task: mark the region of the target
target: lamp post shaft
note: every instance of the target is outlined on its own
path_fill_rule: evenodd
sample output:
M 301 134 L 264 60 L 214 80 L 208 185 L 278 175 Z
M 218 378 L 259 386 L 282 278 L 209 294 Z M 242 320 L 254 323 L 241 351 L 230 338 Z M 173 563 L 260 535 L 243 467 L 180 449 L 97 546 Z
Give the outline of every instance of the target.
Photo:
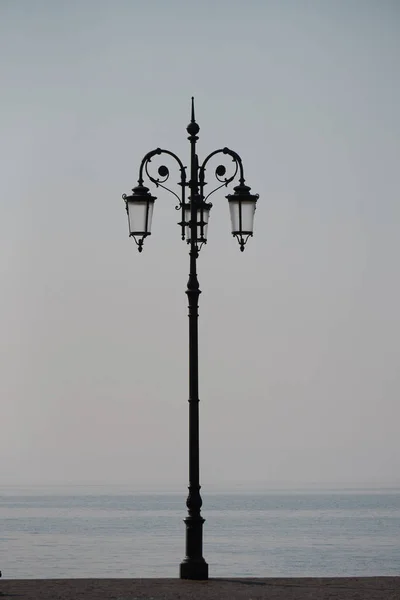
M 192 100 L 192 119 L 187 129 L 191 146 L 191 165 L 190 180 L 188 185 L 190 190 L 191 216 L 190 270 L 186 293 L 188 298 L 189 336 L 189 492 L 186 503 L 188 510 L 188 515 L 185 519 L 186 531 L 186 555 L 180 566 L 180 577 L 184 579 L 208 580 L 208 565 L 203 557 L 203 526 L 204 520 L 201 515 L 202 500 L 200 493 L 199 462 L 199 396 L 198 373 L 198 303 L 200 291 L 197 275 L 197 260 L 198 256 L 197 237 L 197 211 L 199 184 L 198 179 L 198 158 L 196 152 L 197 133 L 199 132 L 199 127 L 195 121 L 193 99 Z

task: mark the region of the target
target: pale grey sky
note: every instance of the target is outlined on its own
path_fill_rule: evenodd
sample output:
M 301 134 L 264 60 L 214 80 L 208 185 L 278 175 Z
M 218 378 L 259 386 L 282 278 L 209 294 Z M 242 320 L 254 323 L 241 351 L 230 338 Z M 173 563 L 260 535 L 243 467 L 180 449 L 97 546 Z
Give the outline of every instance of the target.
M 187 485 L 187 301 L 185 291 L 188 269 L 187 246 L 181 242 L 173 196 L 158 192 L 152 233 L 141 256 L 130 238 L 121 194 L 135 185 L 140 161 L 145 152 L 159 146 L 176 151 L 187 165 L 190 153 L 186 135 L 191 95 L 195 94 L 202 157 L 225 144 L 241 154 L 252 191 L 260 193 L 254 236 L 243 255 L 231 235 L 225 190 L 214 197 L 207 246 L 200 252 L 199 277 L 203 293 L 200 299 L 201 478 L 203 486 L 227 483 L 400 482 L 399 256 L 400 56 L 400 4 L 394 0 L 212 0 L 73 0 L 0 0 L 1 158 L 1 392 L 0 482 L 5 483 L 125 483 L 130 485 L 179 486 Z

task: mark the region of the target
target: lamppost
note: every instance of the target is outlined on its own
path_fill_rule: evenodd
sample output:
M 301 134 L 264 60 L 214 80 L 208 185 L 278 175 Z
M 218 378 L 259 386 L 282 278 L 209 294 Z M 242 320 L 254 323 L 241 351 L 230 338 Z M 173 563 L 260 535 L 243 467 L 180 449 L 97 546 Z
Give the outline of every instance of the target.
M 192 97 L 191 120 L 187 128 L 191 148 L 190 163 L 190 177 L 187 182 L 186 168 L 178 156 L 168 150 L 158 148 L 147 153 L 142 160 L 139 171 L 138 185 L 132 190 L 132 196 L 123 195 L 127 209 L 130 236 L 134 238 L 140 252 L 142 252 L 144 239 L 151 234 L 151 224 L 155 198 L 144 184 L 144 176 L 157 187 L 164 188 L 178 198 L 176 209 L 181 211 L 181 232 L 182 240 L 186 239 L 190 247 L 190 270 L 186 293 L 188 297 L 189 337 L 189 491 L 186 503 L 188 514 L 184 521 L 186 525 L 186 555 L 179 567 L 181 579 L 203 580 L 208 579 L 208 565 L 203 557 L 203 526 L 204 520 L 201 514 L 202 499 L 200 493 L 199 466 L 199 406 L 198 383 L 198 301 L 200 293 L 197 271 L 197 261 L 201 247 L 207 242 L 207 229 L 209 216 L 212 205 L 207 201 L 211 194 L 223 187 L 227 186 L 238 176 L 239 183 L 234 189 L 234 193 L 227 196 L 230 212 L 233 236 L 238 239 L 241 252 L 249 237 L 253 236 L 253 222 L 258 195 L 250 194 L 250 189 L 245 183 L 242 161 L 237 153 L 225 147 L 211 152 L 200 165 L 196 149 L 200 126 L 195 122 L 194 101 Z M 162 154 L 170 155 L 178 164 L 180 172 L 180 196 L 164 185 L 169 177 L 169 168 L 162 164 L 158 169 L 158 178 L 149 173 L 149 164 L 153 157 Z M 205 196 L 205 172 L 209 160 L 217 154 L 229 155 L 234 163 L 234 173 L 226 177 L 226 168 L 222 165 L 216 166 L 215 175 L 219 185 Z M 186 188 L 191 193 L 186 200 Z

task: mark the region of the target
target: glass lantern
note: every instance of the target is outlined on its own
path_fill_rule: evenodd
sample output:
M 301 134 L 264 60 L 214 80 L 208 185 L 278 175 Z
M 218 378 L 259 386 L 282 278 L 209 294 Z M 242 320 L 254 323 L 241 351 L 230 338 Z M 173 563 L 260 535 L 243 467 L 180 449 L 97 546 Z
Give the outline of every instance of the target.
M 242 183 L 234 188 L 234 194 L 230 194 L 226 196 L 228 200 L 230 212 L 232 229 L 232 235 L 237 238 L 240 246 L 240 250 L 243 251 L 248 238 L 253 235 L 254 217 L 256 206 L 259 195 L 250 193 L 250 187 L 245 185 L 246 184 Z
M 212 204 L 201 201 L 196 207 L 196 221 L 197 225 L 196 242 L 200 244 L 208 242 L 207 241 L 208 221 Z M 184 206 L 185 237 L 188 243 L 191 243 L 192 232 L 190 224 L 191 222 L 191 203 L 186 203 Z
M 129 231 L 129 235 L 134 238 L 140 253 L 142 250 L 143 244 L 145 237 L 151 235 L 151 227 L 155 197 L 151 195 L 148 188 L 140 184 L 132 190 L 133 194 L 130 196 L 123 195 L 123 199 L 125 200 L 128 217 Z

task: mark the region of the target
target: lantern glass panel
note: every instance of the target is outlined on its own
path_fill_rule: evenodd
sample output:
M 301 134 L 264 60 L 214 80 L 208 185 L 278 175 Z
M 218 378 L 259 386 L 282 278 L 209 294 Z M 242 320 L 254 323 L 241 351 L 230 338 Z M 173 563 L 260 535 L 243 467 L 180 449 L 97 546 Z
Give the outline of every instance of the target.
M 196 241 L 200 243 L 207 241 L 208 224 L 211 206 L 206 204 L 202 207 L 197 208 L 197 237 Z M 191 218 L 191 207 L 189 203 L 185 208 L 185 221 L 186 225 L 185 236 L 188 242 L 192 241 L 191 240 L 191 228 L 189 225 Z M 203 226 L 200 225 L 203 221 Z
M 232 229 L 232 234 L 249 234 L 253 233 L 254 217 L 256 206 L 256 199 L 244 199 L 236 198 L 234 196 L 229 199 L 229 204 Z
M 154 199 L 150 198 L 148 199 L 141 199 L 127 202 L 128 211 L 129 229 L 131 235 L 149 235 L 151 232 L 151 228 L 154 204 Z

